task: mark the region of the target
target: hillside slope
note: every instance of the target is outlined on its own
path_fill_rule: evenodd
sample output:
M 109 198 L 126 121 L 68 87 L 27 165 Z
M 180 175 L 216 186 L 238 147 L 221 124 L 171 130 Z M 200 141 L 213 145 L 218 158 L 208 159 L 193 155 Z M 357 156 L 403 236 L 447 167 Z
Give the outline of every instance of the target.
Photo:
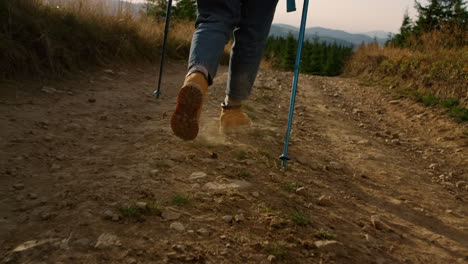
M 146 66 L 105 70 L 97 73 L 81 73 L 72 80 L 59 82 L 33 81 L 0 83 L 0 139 L 0 257 L 7 263 L 49 262 L 54 263 L 373 263 L 465 263 L 468 259 L 467 192 L 467 140 L 466 129 L 430 109 L 407 100 L 394 100 L 376 87 L 363 87 L 351 79 L 317 77 L 301 75 L 290 153 L 292 159 L 287 170 L 280 170 L 277 156 L 281 154 L 292 73 L 261 71 L 252 97 L 245 108 L 256 124 L 245 133 L 227 136 L 219 134 L 216 125 L 220 102 L 224 95 L 227 74 L 224 67 L 210 90 L 203 113 L 201 134 L 194 142 L 183 142 L 172 135 L 168 123 L 185 71 L 185 64 L 169 63 L 165 77 L 162 98 L 157 100 L 152 93 L 155 87 L 157 69 Z

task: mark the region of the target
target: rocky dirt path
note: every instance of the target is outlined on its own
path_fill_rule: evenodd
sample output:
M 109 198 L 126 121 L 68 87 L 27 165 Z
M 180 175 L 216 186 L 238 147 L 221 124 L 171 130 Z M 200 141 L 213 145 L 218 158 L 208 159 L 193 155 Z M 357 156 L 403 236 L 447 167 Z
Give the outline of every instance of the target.
M 281 154 L 288 107 L 291 74 L 266 70 L 259 74 L 254 95 L 245 108 L 255 123 L 253 128 L 240 134 L 227 136 L 218 134 L 216 124 L 226 79 L 225 70 L 221 72 L 209 94 L 204 113 L 201 135 L 194 142 L 183 142 L 172 135 L 168 124 L 176 94 L 184 75 L 184 65 L 173 62 L 164 78 L 164 94 L 158 101 L 153 95 L 156 69 L 149 67 L 108 70 L 96 73 L 83 73 L 72 80 L 59 82 L 20 82 L 2 83 L 0 91 L 0 259 L 6 263 L 379 263 L 468 263 L 468 155 L 467 126 L 453 122 L 439 113 L 437 109 L 426 108 L 406 100 L 394 100 L 389 89 L 361 86 L 358 81 L 348 79 L 301 76 L 290 154 L 293 159 L 288 169 L 281 171 L 277 157 Z

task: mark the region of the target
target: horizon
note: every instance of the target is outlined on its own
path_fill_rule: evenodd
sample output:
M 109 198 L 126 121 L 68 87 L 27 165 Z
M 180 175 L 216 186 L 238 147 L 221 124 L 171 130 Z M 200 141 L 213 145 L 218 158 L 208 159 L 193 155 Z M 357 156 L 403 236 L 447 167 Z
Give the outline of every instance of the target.
M 406 9 L 411 17 L 415 17 L 414 0 L 395 0 L 391 1 L 385 0 L 356 0 L 352 1 L 346 0 L 336 0 L 332 2 L 323 1 L 310 1 L 309 6 L 307 22 L 306 28 L 315 27 L 321 27 L 329 29 L 341 30 L 351 33 L 365 33 L 375 31 L 398 33 L 403 20 Z M 299 27 L 300 24 L 303 2 L 296 1 L 297 12 L 286 13 L 286 0 L 279 0 L 273 22 L 273 24 L 284 24 L 292 26 Z M 138 3 L 143 3 L 147 1 L 143 0 L 126 0 L 127 2 Z M 424 0 L 420 2 L 426 3 L 428 1 Z

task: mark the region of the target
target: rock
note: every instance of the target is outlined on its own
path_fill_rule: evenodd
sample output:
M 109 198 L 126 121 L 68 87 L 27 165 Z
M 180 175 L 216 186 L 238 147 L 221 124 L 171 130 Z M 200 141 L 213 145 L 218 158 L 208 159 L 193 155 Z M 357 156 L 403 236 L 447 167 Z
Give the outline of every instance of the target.
M 171 248 L 179 252 L 183 252 L 186 251 L 187 247 L 184 245 L 182 245 L 178 244 L 180 245 L 176 245 Z
M 236 214 L 234 218 L 235 220 L 235 221 L 239 223 L 244 221 L 246 220 L 244 215 L 242 214 L 237 214 L 237 216 Z
M 399 101 L 397 100 L 393 100 L 389 101 L 389 104 L 396 105 L 394 104 L 399 104 Z
M 357 144 L 362 145 L 368 145 L 369 144 L 369 140 L 361 140 L 357 142 Z
M 64 93 L 64 91 L 61 91 L 49 86 L 43 86 L 41 90 L 43 92 L 47 94 L 62 93 Z
M 113 218 L 114 214 L 111 210 L 107 210 L 103 212 L 103 216 L 105 220 L 106 219 L 109 220 Z
M 226 215 L 222 217 L 223 221 L 229 224 L 232 223 L 233 219 L 234 218 L 230 215 Z
M 136 202 L 136 207 L 142 210 L 146 210 L 147 208 L 147 203 L 145 202 Z
M 343 167 L 340 163 L 336 162 L 331 162 L 330 161 L 329 166 L 335 170 L 341 170 Z
M 379 230 L 383 230 L 384 229 L 384 225 L 381 220 L 379 216 L 375 215 L 371 216 L 371 222 L 374 227 L 375 228 Z
M 202 236 L 210 236 L 211 234 L 210 230 L 209 230 L 205 228 L 201 228 L 197 230 L 197 234 L 201 235 Z
M 359 109 L 356 108 L 352 110 L 352 112 L 354 115 L 363 113 L 363 111 Z
M 127 258 L 126 261 L 127 264 L 136 264 L 137 262 L 138 261 L 134 258 Z
M 267 259 L 270 263 L 274 263 L 276 261 L 276 257 L 273 255 L 269 255 L 267 258 Z
M 182 153 L 178 151 L 172 150 L 167 153 L 166 158 L 174 161 L 181 162 L 185 160 L 185 155 Z
M 90 239 L 86 238 L 81 238 L 74 241 L 74 244 L 80 247 L 87 248 L 92 246 L 92 243 Z
M 204 178 L 208 175 L 207 174 L 203 172 L 195 172 L 191 174 L 189 178 L 189 180 L 194 180 Z
M 273 229 L 281 229 L 287 226 L 288 225 L 288 221 L 284 219 L 276 217 L 275 217 L 271 219 L 270 224 L 270 228 Z
M 14 184 L 13 187 L 15 190 L 20 190 L 24 189 L 25 185 L 21 183 L 17 183 L 19 184 Z
M 299 195 L 303 195 L 307 194 L 307 191 L 305 187 L 299 187 L 301 188 L 297 188 L 295 191 L 295 193 Z
M 317 204 L 321 206 L 331 206 L 333 204 L 331 200 L 331 197 L 329 196 L 323 195 L 319 197 L 317 201 Z
M 43 212 L 40 214 L 40 218 L 45 221 L 45 220 L 49 220 L 57 216 L 57 213 Z
M 251 193 L 252 195 L 253 196 L 257 198 L 260 196 L 259 192 L 255 191 Z
M 115 246 L 120 246 L 121 244 L 121 243 L 116 235 L 109 233 L 102 233 L 98 238 L 96 243 L 94 247 L 100 249 L 107 248 Z
M 102 71 L 105 73 L 111 74 L 115 74 L 113 70 L 111 69 L 106 69 Z
M 437 168 L 437 164 L 434 163 L 429 165 L 429 169 L 436 170 Z
M 243 180 L 236 180 L 238 181 L 233 181 L 229 183 L 224 183 L 210 182 L 206 183 L 203 187 L 204 189 L 213 190 L 217 190 L 236 189 L 242 189 L 249 188 L 251 185 L 252 184 L 248 182 Z
M 455 186 L 458 188 L 462 188 L 468 185 L 467 184 L 465 181 L 459 181 L 457 182 L 456 182 Z
M 179 222 L 173 222 L 172 224 L 171 222 L 170 229 L 173 229 L 177 231 L 181 232 L 185 231 L 185 228 L 183 224 Z
M 164 210 L 162 213 L 162 217 L 166 220 L 176 220 L 180 218 L 181 214 L 170 210 Z
M 323 248 L 331 247 L 336 245 L 340 245 L 341 243 L 337 241 L 333 240 L 318 240 L 320 241 L 315 241 L 314 244 L 318 249 L 325 249 Z
M 159 170 L 158 169 L 155 169 L 151 170 L 149 174 L 150 174 L 150 176 L 154 177 L 158 176 L 159 172 Z

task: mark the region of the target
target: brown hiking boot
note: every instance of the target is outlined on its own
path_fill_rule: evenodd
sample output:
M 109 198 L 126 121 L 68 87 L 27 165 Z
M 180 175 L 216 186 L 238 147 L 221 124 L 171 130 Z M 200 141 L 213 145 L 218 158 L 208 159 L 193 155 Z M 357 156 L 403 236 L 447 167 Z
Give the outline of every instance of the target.
M 195 72 L 186 77 L 184 84 L 178 95 L 176 108 L 171 118 L 171 127 L 174 134 L 180 138 L 186 140 L 194 140 L 198 134 L 199 128 L 199 122 L 202 106 L 207 92 L 208 82 L 204 75 L 198 72 Z
M 226 133 L 238 131 L 243 128 L 249 127 L 252 123 L 249 117 L 242 111 L 240 107 L 238 108 L 229 108 L 223 107 L 220 118 L 220 131 L 224 133 Z

